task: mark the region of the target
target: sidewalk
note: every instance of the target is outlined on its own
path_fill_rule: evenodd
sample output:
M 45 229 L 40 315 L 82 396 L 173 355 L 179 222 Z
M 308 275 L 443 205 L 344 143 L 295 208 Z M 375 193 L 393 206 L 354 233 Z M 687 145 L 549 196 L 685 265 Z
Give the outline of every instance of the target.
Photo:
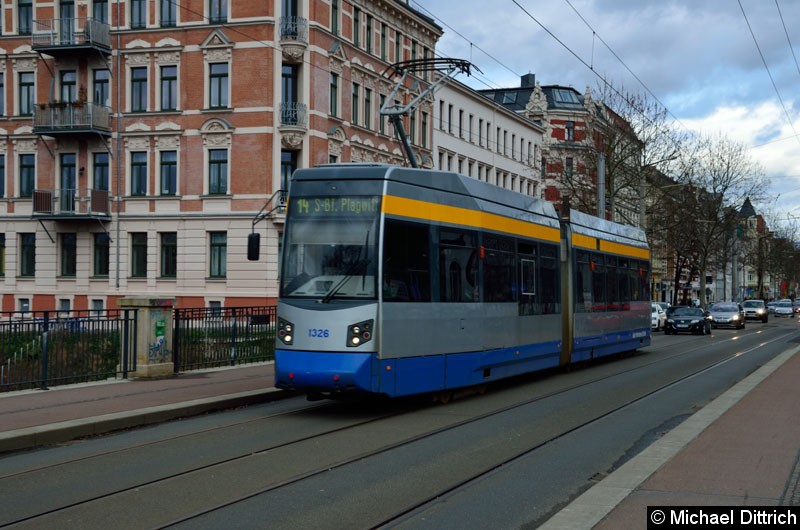
M 607 530 L 647 528 L 646 506 L 800 505 L 800 354 L 800 346 L 777 357 L 726 392 L 569 504 L 540 528 L 545 529 Z M 270 363 L 181 374 L 173 378 L 154 380 L 127 380 L 0 394 L 0 453 L 63 441 L 222 409 L 279 399 L 289 394 L 274 388 L 274 365 Z
M 46 390 L 33 390 L 0 394 L 0 453 L 43 445 L 64 442 L 81 437 L 105 433 L 115 430 L 140 426 L 203 413 L 210 411 L 236 407 L 278 399 L 289 394 L 274 388 L 274 364 L 268 363 L 184 373 L 172 378 L 119 380 L 57 387 Z
M 647 506 L 796 506 L 800 503 L 800 356 L 796 348 L 775 358 L 720 396 L 586 492 L 541 526 L 539 530 L 607 530 L 647 528 Z

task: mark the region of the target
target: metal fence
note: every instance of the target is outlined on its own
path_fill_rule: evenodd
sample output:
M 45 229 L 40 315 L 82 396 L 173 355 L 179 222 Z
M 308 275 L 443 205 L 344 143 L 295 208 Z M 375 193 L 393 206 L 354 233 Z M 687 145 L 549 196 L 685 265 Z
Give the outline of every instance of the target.
M 276 306 L 258 306 L 252 307 L 199 308 L 174 309 L 174 329 L 173 340 L 174 372 L 178 372 L 223 366 L 274 360 L 274 350 Z
M 135 370 L 136 332 L 137 311 L 133 309 L 115 310 L 21 312 L 0 312 L 0 392 L 36 388 L 45 389 L 49 386 L 102 380 L 119 377 L 127 378 L 128 372 Z

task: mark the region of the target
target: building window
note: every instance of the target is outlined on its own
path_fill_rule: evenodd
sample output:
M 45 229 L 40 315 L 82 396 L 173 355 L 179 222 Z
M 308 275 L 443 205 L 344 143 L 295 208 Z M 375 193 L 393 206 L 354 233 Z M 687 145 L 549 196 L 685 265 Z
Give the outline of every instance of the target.
M 131 278 L 145 278 L 147 275 L 147 233 L 131 233 Z
M 5 159 L 5 155 L 0 155 L 0 198 L 4 198 L 6 193 L 6 172 Z
M 131 112 L 143 112 L 147 110 L 147 69 L 144 67 L 131 68 Z
M 5 234 L 0 234 L 0 277 L 4 277 L 6 269 L 6 261 L 5 263 L 6 255 L 6 241 Z
M 421 112 L 421 136 L 420 145 L 425 148 L 429 147 L 428 146 L 428 114 L 425 112 Z
M 108 23 L 108 0 L 94 0 L 92 3 L 92 17 L 96 20 L 103 23 Z
M 161 67 L 161 111 L 172 111 L 177 109 L 178 105 L 177 101 L 178 97 L 177 82 L 178 84 L 177 73 L 177 66 L 173 65 Z
M 74 212 L 77 194 L 76 155 L 73 153 L 62 153 L 60 156 L 60 209 L 63 212 Z
M 395 31 L 395 41 L 394 58 L 394 62 L 402 62 L 402 42 L 403 36 L 399 31 Z
M 109 191 L 109 156 L 107 152 L 100 152 L 98 153 L 93 153 L 93 189 L 101 191 Z
M 226 278 L 227 252 L 227 232 L 209 232 L 209 238 L 210 250 L 209 254 L 210 258 L 210 269 L 209 276 L 212 278 Z
M 373 28 L 374 20 L 371 15 L 367 15 L 366 24 L 366 30 L 365 41 L 366 51 L 371 54 L 373 53 Z
M 386 119 L 387 119 L 384 115 L 379 113 L 378 117 L 379 121 L 379 134 L 386 134 Z M 381 94 L 379 98 L 380 109 L 382 110 L 384 108 L 386 100 L 386 96 Z
M 177 151 L 161 151 L 160 156 L 160 195 L 174 196 L 177 192 Z
M 228 104 L 228 63 L 214 63 L 209 65 L 209 81 L 210 85 L 209 90 L 210 97 L 209 104 L 209 108 L 227 108 Z
M 36 259 L 36 237 L 34 233 L 19 233 L 20 243 L 20 254 L 19 275 L 22 277 L 35 277 Z
M 573 158 L 568 156 L 565 160 L 565 176 L 570 177 L 573 175 Z
M 331 73 L 330 80 L 330 92 L 329 96 L 330 102 L 330 115 L 336 117 L 338 116 L 339 80 L 339 76 L 336 73 Z
M 227 22 L 228 16 L 227 18 L 228 4 L 227 0 L 210 0 L 210 11 L 209 18 L 211 24 L 219 24 Z
M 281 153 L 281 190 L 288 190 L 290 178 L 297 167 L 297 152 L 282 150 Z M 331 161 L 329 157 L 329 163 L 335 163 L 335 161 Z
M 94 276 L 103 277 L 107 277 L 109 273 L 110 239 L 107 233 L 94 233 L 93 263 L 94 267 L 93 272 Z
M 76 233 L 60 233 L 61 245 L 61 271 L 60 273 L 62 277 L 76 277 L 77 261 L 77 237 Z
M 227 194 L 228 190 L 228 151 L 225 149 L 214 149 L 208 151 L 209 155 L 209 194 Z
M 19 0 L 18 5 L 18 13 L 17 11 L 18 19 L 18 33 L 21 35 L 29 35 L 32 33 L 33 11 L 33 0 Z
M 331 31 L 334 35 L 338 35 L 339 33 L 340 0 L 332 0 L 331 11 L 331 21 L 330 28 L 331 26 Z
M 281 124 L 296 125 L 300 122 L 300 115 L 297 104 L 298 96 L 298 67 L 295 65 L 282 65 L 282 93 Z
M 71 103 L 77 99 L 77 75 L 75 70 L 66 70 L 60 72 L 60 101 L 67 103 Z
M 160 234 L 161 241 L 160 252 L 160 276 L 166 278 L 175 278 L 177 275 L 177 232 L 165 232 Z
M 130 194 L 133 196 L 145 196 L 147 193 L 147 152 L 131 152 L 131 164 L 130 168 L 131 172 L 131 187 Z
M 568 120 L 565 124 L 565 141 L 574 141 L 575 137 L 574 135 L 575 131 L 574 126 L 575 128 L 574 122 Z
M 176 26 L 176 9 L 177 3 L 173 0 L 160 0 L 160 23 L 161 27 L 172 27 Z
M 35 172 L 36 168 L 35 163 L 35 154 L 21 154 L 19 157 L 19 177 L 20 181 L 19 192 L 19 197 L 32 197 L 35 186 Z
M 35 99 L 35 77 L 33 72 L 19 72 L 19 115 L 24 116 L 30 116 L 33 114 L 33 110 Z
M 104 311 L 104 305 L 102 299 L 91 299 L 91 310 L 93 315 L 99 317 L 103 315 Z
M 131 18 L 130 27 L 134 29 L 140 29 L 146 27 L 146 10 L 147 0 L 131 0 Z
M 352 115 L 351 122 L 353 125 L 357 125 L 359 121 L 359 111 L 360 91 L 360 87 L 357 83 L 353 83 L 352 88 Z
M 380 47 L 380 56 L 381 60 L 386 61 L 387 59 L 387 28 L 386 24 L 381 24 Z
M 108 106 L 109 100 L 109 84 L 110 74 L 108 69 L 98 69 L 93 71 L 93 103 L 97 105 Z
M 364 88 L 364 126 L 370 130 L 372 126 L 372 90 L 368 88 Z
M 5 74 L 0 71 L 0 116 L 4 116 L 6 114 L 5 109 Z
M 355 47 L 360 47 L 361 43 L 361 37 L 360 39 L 361 31 L 361 10 L 357 8 L 354 8 L 353 21 L 353 43 Z

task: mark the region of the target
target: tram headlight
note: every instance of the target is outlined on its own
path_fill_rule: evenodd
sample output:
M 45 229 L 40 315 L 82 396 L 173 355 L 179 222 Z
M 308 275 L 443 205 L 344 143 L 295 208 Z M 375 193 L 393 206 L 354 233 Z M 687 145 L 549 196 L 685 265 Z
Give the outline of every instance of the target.
M 358 347 L 370 341 L 372 337 L 373 325 L 374 321 L 372 319 L 365 321 L 348 326 L 347 343 L 347 347 Z
M 285 344 L 290 346 L 293 342 L 293 330 L 294 326 L 292 323 L 285 320 L 281 318 L 278 318 L 278 328 L 277 332 L 279 339 Z

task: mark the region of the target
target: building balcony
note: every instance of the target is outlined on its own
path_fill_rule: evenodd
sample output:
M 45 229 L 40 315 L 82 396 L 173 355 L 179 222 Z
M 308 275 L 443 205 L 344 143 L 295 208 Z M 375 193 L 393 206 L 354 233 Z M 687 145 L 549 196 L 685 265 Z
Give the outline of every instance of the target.
M 281 17 L 280 22 L 281 39 L 280 43 L 282 51 L 283 60 L 288 63 L 297 63 L 301 62 L 308 45 L 308 20 L 304 18 L 295 16 L 290 16 L 286 17 Z
M 283 148 L 290 150 L 299 150 L 302 145 L 303 139 L 308 129 L 308 114 L 306 104 L 295 102 L 286 102 L 281 104 L 280 109 L 280 123 L 279 130 L 281 133 L 281 141 Z
M 82 219 L 91 220 L 110 220 L 111 206 L 110 195 L 108 191 L 95 189 L 73 189 L 65 188 L 56 190 L 49 190 L 35 189 L 33 195 L 33 217 L 41 219 L 77 221 Z
M 34 108 L 33 133 L 51 136 L 67 136 L 85 134 L 97 134 L 111 136 L 111 112 L 108 107 L 91 103 L 77 101 L 70 103 L 56 102 L 36 104 Z
M 88 50 L 94 50 L 106 55 L 111 54 L 111 44 L 110 25 L 103 23 L 92 18 L 51 19 L 35 20 L 32 35 L 32 50 L 54 56 L 74 53 L 82 53 Z

